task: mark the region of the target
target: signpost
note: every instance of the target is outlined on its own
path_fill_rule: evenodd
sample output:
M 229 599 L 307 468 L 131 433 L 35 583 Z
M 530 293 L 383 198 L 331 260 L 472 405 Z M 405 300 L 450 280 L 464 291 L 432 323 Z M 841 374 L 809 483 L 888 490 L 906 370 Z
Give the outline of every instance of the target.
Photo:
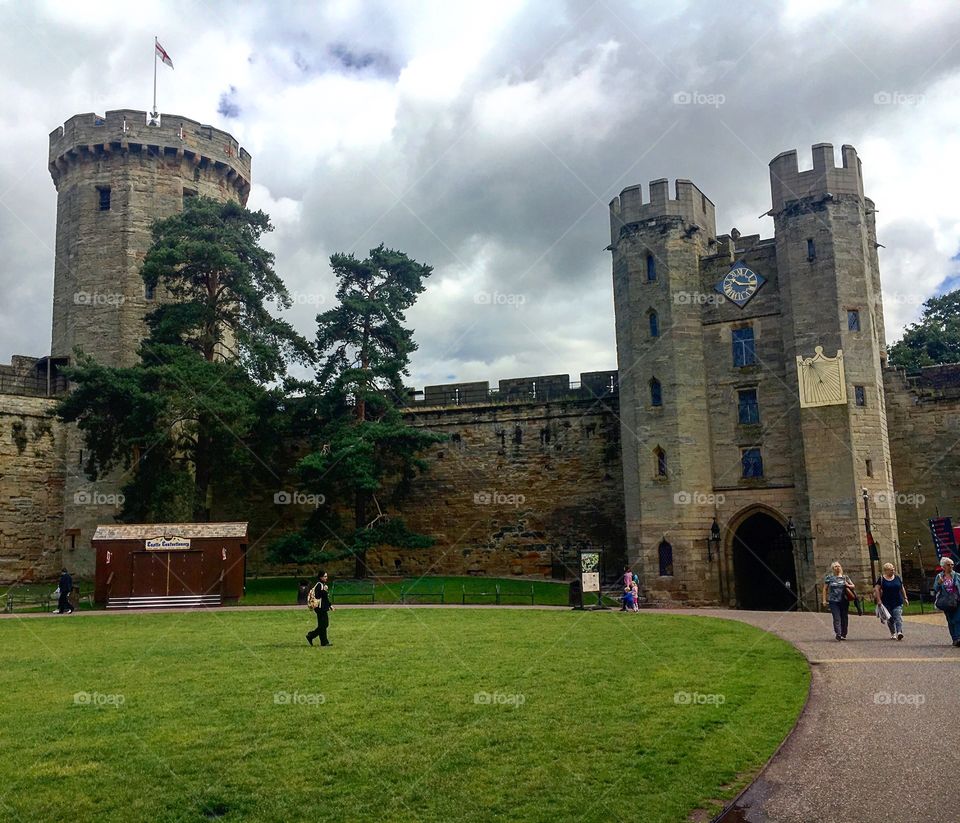
M 583 593 L 592 592 L 597 592 L 597 603 L 595 609 L 606 609 L 602 602 L 601 585 L 601 551 L 594 549 L 581 549 L 579 553 L 580 561 L 580 575 L 582 583 L 582 589 Z

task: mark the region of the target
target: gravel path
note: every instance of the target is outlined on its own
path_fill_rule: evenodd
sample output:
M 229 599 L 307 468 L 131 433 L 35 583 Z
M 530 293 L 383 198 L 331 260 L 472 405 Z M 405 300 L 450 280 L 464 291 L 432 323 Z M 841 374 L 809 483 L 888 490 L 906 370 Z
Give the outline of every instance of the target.
M 960 649 L 951 647 L 943 616 L 906 621 L 904 641 L 890 641 L 888 631 L 873 617 L 852 617 L 848 641 L 835 641 L 829 614 L 696 610 L 700 614 L 739 620 L 779 635 L 801 650 L 812 666 L 811 696 L 794 732 L 731 811 L 720 819 L 725 823 L 888 823 L 946 823 L 960 819 L 960 810 L 945 811 L 943 800 L 944 785 L 952 785 L 953 757 L 957 744 L 946 745 L 941 728 L 944 721 L 956 729 L 956 700 L 960 676 Z

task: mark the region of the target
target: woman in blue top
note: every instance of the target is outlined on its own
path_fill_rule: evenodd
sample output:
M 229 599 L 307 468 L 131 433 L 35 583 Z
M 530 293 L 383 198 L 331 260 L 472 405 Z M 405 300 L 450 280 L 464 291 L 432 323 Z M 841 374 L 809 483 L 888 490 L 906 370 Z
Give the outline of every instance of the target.
M 832 614 L 834 631 L 837 641 L 845 640 L 847 636 L 849 612 L 849 601 L 847 597 L 847 589 L 854 591 L 853 584 L 849 577 L 844 574 L 840 562 L 834 561 L 831 565 L 831 572 L 825 576 L 822 595 L 823 605 L 829 607 Z
M 877 580 L 874 587 L 874 594 L 876 602 L 883 604 L 889 612 L 891 616 L 887 624 L 890 632 L 891 639 L 903 640 L 903 624 L 902 615 L 903 609 L 909 602 L 902 580 L 895 572 L 893 564 L 885 563 L 882 570 L 882 574 Z
M 941 560 L 942 572 L 936 576 L 934 585 L 935 605 L 944 612 L 954 646 L 960 646 L 960 606 L 956 605 L 950 608 L 949 603 L 957 604 L 960 599 L 960 576 L 954 572 L 954 562 L 952 558 L 944 556 Z

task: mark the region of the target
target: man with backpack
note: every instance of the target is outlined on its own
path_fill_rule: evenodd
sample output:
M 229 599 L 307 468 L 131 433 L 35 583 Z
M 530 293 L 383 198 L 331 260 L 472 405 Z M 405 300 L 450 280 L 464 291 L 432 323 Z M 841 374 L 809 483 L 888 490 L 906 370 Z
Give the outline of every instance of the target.
M 330 602 L 327 582 L 329 577 L 326 572 L 321 570 L 318 574 L 316 584 L 307 591 L 307 607 L 315 612 L 317 619 L 317 628 L 306 634 L 306 640 L 312 647 L 314 638 L 320 637 L 320 646 L 327 646 L 332 645 L 327 636 L 327 630 L 329 623 L 329 611 L 333 608 Z

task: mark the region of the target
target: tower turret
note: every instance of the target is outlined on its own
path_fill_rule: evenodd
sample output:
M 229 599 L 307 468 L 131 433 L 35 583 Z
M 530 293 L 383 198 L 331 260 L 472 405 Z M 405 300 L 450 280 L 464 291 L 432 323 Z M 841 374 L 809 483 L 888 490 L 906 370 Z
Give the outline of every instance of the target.
M 152 223 L 180 211 L 186 198 L 203 195 L 222 201 L 232 199 L 245 204 L 250 188 L 251 157 L 229 133 L 178 115 L 162 114 L 157 125 L 150 125 L 145 111 L 117 110 L 100 117 L 93 114 L 77 114 L 49 135 L 49 168 L 58 195 L 51 355 L 72 358 L 77 347 L 107 366 L 130 366 L 136 362 L 138 346 L 145 335 L 144 317 L 165 294 L 146 294 L 139 269 L 152 242 Z M 113 522 L 122 504 L 121 488 L 126 480 L 120 470 L 94 484 L 82 474 L 82 440 L 75 426 L 68 428 L 65 439 L 67 475 L 64 486 L 64 561 L 79 574 L 92 573 L 93 557 L 89 542 L 96 524 Z
M 707 406 L 700 292 L 700 259 L 716 241 L 714 204 L 689 180 L 676 180 L 676 199 L 669 199 L 667 179 L 649 183 L 649 202 L 643 203 L 640 185 L 627 188 L 610 203 L 614 290 L 620 393 L 625 504 L 629 560 L 638 571 L 647 597 L 702 600 L 707 593 L 690 582 L 698 578 L 692 572 L 706 550 L 702 531 L 713 515 L 707 502 L 713 489 L 707 415 L 690 412 Z
M 145 294 L 139 270 L 150 243 L 152 222 L 181 210 L 184 198 L 197 195 L 245 203 L 250 189 L 250 156 L 228 133 L 178 115 L 162 115 L 159 126 L 148 125 L 145 111 L 117 110 L 100 117 L 93 114 L 77 114 L 50 134 L 49 167 L 58 195 L 53 319 L 51 353 L 55 357 L 71 357 L 76 346 L 106 365 L 132 365 L 144 330 L 143 319 L 157 296 Z
M 867 492 L 873 534 L 885 559 L 895 557 L 897 529 L 882 374 L 886 356 L 883 335 L 883 314 L 872 202 L 865 198 L 860 161 L 853 146 L 842 146 L 842 166 L 835 165 L 833 145 L 823 143 L 813 146 L 813 169 L 799 172 L 796 150 L 779 154 L 769 165 L 782 305 L 785 371 L 795 396 L 799 396 L 796 357 L 812 358 L 818 345 L 830 357 L 842 349 L 847 400 L 840 404 L 794 409 L 798 437 L 794 459 L 816 544 L 818 565 L 823 567 L 836 558 L 862 582 L 871 569 L 864 527 L 863 490 Z

